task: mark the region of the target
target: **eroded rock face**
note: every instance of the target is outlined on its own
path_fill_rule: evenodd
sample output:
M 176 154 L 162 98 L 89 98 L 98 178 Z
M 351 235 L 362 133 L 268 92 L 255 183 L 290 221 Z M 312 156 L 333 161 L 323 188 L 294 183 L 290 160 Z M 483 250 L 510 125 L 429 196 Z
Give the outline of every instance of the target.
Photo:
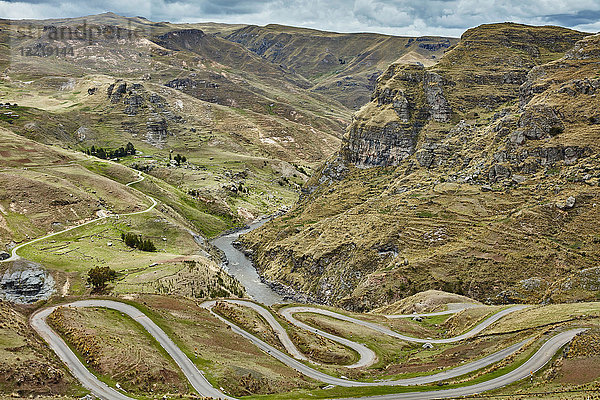
M 419 133 L 427 121 L 449 122 L 452 114 L 450 104 L 444 96 L 443 87 L 443 79 L 440 75 L 425 70 L 421 65 L 391 65 L 381 77 L 370 103 L 358 113 L 349 128 L 342 147 L 342 153 L 346 161 L 361 167 L 387 166 L 396 165 L 408 157 L 415 153 Z M 419 158 L 426 165 L 430 165 L 432 161 L 428 155 Z M 377 113 L 386 116 L 379 120 L 369 119 Z
M 537 140 L 558 135 L 564 131 L 564 124 L 558 112 L 551 107 L 541 104 L 528 107 L 526 109 L 519 121 L 519 125 L 525 138 L 532 140 Z
M 395 165 L 409 156 L 414 153 L 415 149 L 418 130 L 404 127 L 399 122 L 391 122 L 381 127 L 356 127 L 352 128 L 350 133 L 351 137 L 347 144 L 348 156 L 346 160 L 358 166 L 366 167 Z
M 146 138 L 148 142 L 156 146 L 160 146 L 165 143 L 168 135 L 168 128 L 165 118 L 161 118 L 155 117 L 148 120 L 146 124 L 147 131 L 146 132 Z
M 442 84 L 443 80 L 441 76 L 432 72 L 425 72 L 423 80 L 423 88 L 426 98 L 431 119 L 438 122 L 449 122 L 452 114 L 450 105 L 446 98 L 444 97 Z
M 180 128 L 169 124 L 173 122 L 180 125 L 186 121 L 178 112 L 184 104 L 171 104 L 163 97 L 156 93 L 148 91 L 142 83 L 130 83 L 119 80 L 108 86 L 106 94 L 110 102 L 122 106 L 123 113 L 129 116 L 137 116 L 146 120 L 146 130 L 137 122 L 123 122 L 122 126 L 124 130 L 136 136 L 144 137 L 146 141 L 152 145 L 160 148 L 167 142 L 168 136 L 174 136 Z M 196 82 L 188 78 L 172 80 L 167 86 L 178 88 L 178 85 L 184 85 Z M 84 140 L 86 135 L 80 134 L 81 129 L 77 133 L 79 140 Z M 174 81 L 173 85 L 168 85 Z
M 155 42 L 163 47 L 173 50 L 186 49 L 190 50 L 196 49 L 203 44 L 203 39 L 207 36 L 204 32 L 198 29 L 183 29 L 176 31 L 171 31 L 165 34 L 158 36 Z
M 13 267 L 6 270 L 0 281 L 0 297 L 7 301 L 18 303 L 32 303 L 41 300 L 48 299 L 55 290 L 55 282 L 51 275 L 42 269 L 41 265 L 22 260 L 14 263 Z
M 570 60 L 583 60 L 596 59 L 600 58 L 600 35 L 591 35 L 576 43 L 572 49 L 565 53 L 565 59 Z
M 138 113 L 139 108 L 143 105 L 144 101 L 142 96 L 138 94 L 131 94 L 133 95 L 127 97 L 124 101 L 124 104 L 126 104 L 126 107 L 124 111 L 127 115 L 132 116 L 137 115 Z
M 121 83 L 113 90 L 114 86 L 112 84 L 109 88 L 109 89 L 107 93 L 112 103 L 119 103 L 123 96 L 127 91 L 127 84 L 125 83 Z
M 403 92 L 399 90 L 393 90 L 390 88 L 385 88 L 380 91 L 375 91 L 375 93 L 372 100 L 375 100 L 379 106 L 388 104 L 392 104 L 393 109 L 398 115 L 401 121 L 407 123 L 410 117 L 410 108 L 409 103 Z
M 244 243 L 253 249 L 256 266 L 268 277 L 313 295 L 316 300 L 356 310 L 367 310 L 417 291 L 436 287 L 451 291 L 463 291 L 473 297 L 494 303 L 557 301 L 592 301 L 597 298 L 599 269 L 581 271 L 597 253 L 598 192 L 600 172 L 598 152 L 600 115 L 600 86 L 597 75 L 600 52 L 582 45 L 595 40 L 600 48 L 600 37 L 582 41 L 569 56 L 535 67 L 544 54 L 563 52 L 581 33 L 558 30 L 564 41 L 548 35 L 555 28 L 530 28 L 509 24 L 484 27 L 479 33 L 473 31 L 430 72 L 417 66 L 392 65 L 379 79 L 371 101 L 356 114 L 343 141 L 338 164 L 330 159 L 311 181 L 310 192 L 289 215 L 289 219 L 248 234 Z M 548 234 L 561 243 L 573 244 L 576 250 L 534 239 Z M 534 48 L 534 38 L 545 48 L 543 53 Z M 515 35 L 522 38 L 513 49 Z M 398 164 L 397 168 L 371 168 Z M 499 220 L 496 216 L 506 213 L 507 219 Z M 371 169 L 359 171 L 351 165 Z M 495 37 L 504 43 L 489 41 Z

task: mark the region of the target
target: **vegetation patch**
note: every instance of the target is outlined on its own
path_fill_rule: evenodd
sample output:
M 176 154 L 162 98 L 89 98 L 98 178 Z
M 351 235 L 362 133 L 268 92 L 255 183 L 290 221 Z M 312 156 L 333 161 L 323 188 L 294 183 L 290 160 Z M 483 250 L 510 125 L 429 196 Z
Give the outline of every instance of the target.
M 130 233 L 122 233 L 121 238 L 125 244 L 129 247 L 148 252 L 152 252 L 156 251 L 156 247 L 153 242 L 149 239 L 144 239 L 142 235 L 137 235 Z
M 85 362 L 89 368 L 114 387 L 118 382 L 127 392 L 153 397 L 156 393 L 187 394 L 189 389 L 187 381 L 175 363 L 150 335 L 139 325 L 129 318 L 114 310 L 99 308 L 78 308 L 58 307 L 47 319 L 48 323 L 57 331 Z

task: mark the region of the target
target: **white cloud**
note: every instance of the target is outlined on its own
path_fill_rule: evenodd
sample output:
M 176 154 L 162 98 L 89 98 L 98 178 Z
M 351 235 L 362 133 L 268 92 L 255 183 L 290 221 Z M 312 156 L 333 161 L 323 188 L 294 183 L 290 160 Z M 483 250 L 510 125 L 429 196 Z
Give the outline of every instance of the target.
M 485 23 L 509 21 L 532 24 L 554 24 L 594 32 L 600 30 L 600 2 L 596 0 L 382 0 L 356 0 L 352 1 L 338 0 L 128 0 L 90 1 L 84 2 L 53 0 L 12 1 L 0 0 L 0 15 L 5 18 L 15 19 L 32 18 L 40 19 L 81 16 L 109 11 L 128 16 L 140 15 L 155 21 L 189 22 L 206 21 L 255 24 L 262 25 L 274 23 L 345 32 L 377 32 L 401 35 L 437 35 L 458 36 L 468 28 Z

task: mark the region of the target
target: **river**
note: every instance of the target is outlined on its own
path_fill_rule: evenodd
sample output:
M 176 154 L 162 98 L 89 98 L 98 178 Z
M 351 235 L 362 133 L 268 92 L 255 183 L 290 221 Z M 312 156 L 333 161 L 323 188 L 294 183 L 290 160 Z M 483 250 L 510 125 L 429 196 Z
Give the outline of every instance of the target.
M 246 228 L 230 234 L 223 235 L 211 241 L 212 244 L 224 252 L 229 264 L 223 267 L 228 273 L 235 277 L 245 288 L 248 295 L 254 300 L 265 305 L 271 305 L 285 302 L 284 298 L 273 290 L 266 284 L 262 282 L 251 260 L 245 254 L 234 247 L 233 244 L 238 239 L 241 234 L 246 233 L 261 226 L 269 220 L 265 218 L 251 224 Z

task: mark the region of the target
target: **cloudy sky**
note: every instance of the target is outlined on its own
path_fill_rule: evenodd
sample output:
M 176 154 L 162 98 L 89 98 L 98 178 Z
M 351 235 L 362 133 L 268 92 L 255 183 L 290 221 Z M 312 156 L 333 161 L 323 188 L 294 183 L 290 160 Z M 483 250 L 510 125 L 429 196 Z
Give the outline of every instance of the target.
M 13 19 L 34 18 L 38 19 L 82 16 L 110 11 L 127 16 L 143 16 L 154 21 L 191 22 L 204 22 L 208 21 L 265 25 L 269 23 L 275 23 L 344 32 L 376 32 L 400 35 L 435 35 L 458 36 L 468 28 L 485 23 L 510 21 L 535 25 L 558 25 L 590 32 L 600 32 L 600 0 L 129 0 L 89 1 L 27 0 L 10 1 L 0 0 L 0 17 Z

